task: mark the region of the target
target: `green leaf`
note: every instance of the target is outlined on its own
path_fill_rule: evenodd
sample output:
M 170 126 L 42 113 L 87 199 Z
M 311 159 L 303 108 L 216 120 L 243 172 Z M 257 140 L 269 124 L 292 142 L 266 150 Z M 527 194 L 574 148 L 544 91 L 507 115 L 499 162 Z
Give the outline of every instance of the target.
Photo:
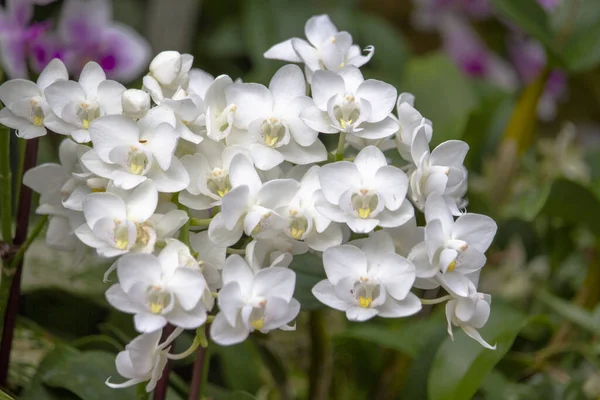
M 40 289 L 57 288 L 69 293 L 86 297 L 104 300 L 104 295 L 107 286 L 103 281 L 103 275 L 110 265 L 109 263 L 88 258 L 79 266 L 75 269 L 73 262 L 74 253 L 55 250 L 46 246 L 44 239 L 37 239 L 29 249 L 24 260 L 22 289 L 24 293 Z M 111 278 L 116 280 L 116 273 Z
M 530 400 L 543 398 L 531 385 L 519 384 L 512 382 L 498 371 L 494 370 L 484 380 L 481 387 L 482 392 L 485 393 L 485 399 L 487 400 L 526 399 Z
M 551 14 L 554 28 L 558 35 L 563 35 L 566 39 L 561 47 L 561 54 L 564 59 L 566 66 L 572 71 L 577 72 L 593 68 L 600 63 L 600 9 L 596 0 L 579 0 L 575 1 L 562 1 Z
M 211 346 L 214 356 L 218 358 L 226 388 L 234 390 L 246 390 L 255 394 L 262 385 L 261 371 L 262 365 L 260 355 L 252 342 L 248 340 L 242 343 L 231 346 Z
M 427 340 L 425 345 L 417 357 L 411 364 L 407 373 L 403 390 L 403 399 L 427 399 L 427 387 L 429 371 L 430 371 L 439 347 L 448 336 L 445 325 L 441 322 Z
M 20 400 L 61 400 L 60 395 L 53 389 L 43 384 L 43 380 L 42 377 L 45 372 L 52 369 L 56 365 L 71 357 L 77 351 L 67 346 L 57 346 L 54 350 L 48 353 L 41 362 L 38 367 L 35 375 L 29 385 L 25 387 L 20 396 Z M 76 398 L 76 396 L 71 395 L 71 397 L 64 397 L 65 400 L 69 398 Z
M 97 327 L 108 315 L 108 309 L 87 298 L 73 295 L 62 290 L 43 289 L 25 294 L 22 304 L 22 314 L 39 325 L 45 328 L 51 333 L 61 338 L 69 340 L 97 333 Z
M 544 290 L 540 290 L 537 294 L 537 298 L 559 315 L 593 334 L 598 334 L 600 331 L 600 319 L 596 317 L 590 312 L 576 305 L 561 299 Z
M 246 392 L 241 391 L 237 391 L 230 394 L 223 398 L 223 400 L 256 400 L 256 398 L 250 394 Z
M 10 396 L 4 392 L 5 391 L 0 390 L 0 400 L 14 400 L 13 397 Z
M 434 141 L 438 143 L 451 139 L 458 139 L 462 137 L 470 114 L 477 106 L 477 98 L 468 79 L 460 72 L 452 61 L 446 55 L 435 53 L 424 57 L 413 58 L 409 61 L 403 76 L 404 90 L 413 93 L 416 97 L 416 106 L 424 116 L 432 121 L 435 130 Z
M 316 310 L 326 307 L 314 297 L 312 293 L 312 288 L 320 281 L 326 278 L 321 257 L 311 253 L 307 253 L 300 255 L 294 256 L 290 268 L 296 272 L 296 284 L 294 296 L 300 303 L 303 310 Z
M 125 400 L 131 399 L 136 388 L 115 390 L 108 387 L 105 383 L 106 379 L 112 376 L 117 381 L 121 379 L 115 368 L 115 355 L 110 353 L 97 351 L 91 351 L 87 352 L 74 352 L 50 369 L 43 372 L 42 379 L 45 385 L 56 388 L 66 389 L 80 397 L 83 400 L 103 400 L 108 398 L 116 400 L 121 399 Z
M 562 54 L 569 69 L 576 72 L 591 69 L 600 63 L 600 17 L 593 26 L 589 28 L 576 33 L 571 36 L 564 47 Z
M 486 376 L 508 351 L 517 335 L 527 322 L 527 318 L 523 315 L 510 307 L 501 303 L 495 303 L 492 307 L 491 316 L 485 327 L 480 330 L 482 337 L 492 344 L 496 343 L 496 350 L 487 350 L 474 340 L 465 335 L 459 328 L 455 328 L 454 341 L 447 337 L 438 350 L 429 375 L 428 388 L 428 400 L 467 400 L 472 398 Z
M 422 320 L 411 320 L 398 326 L 391 326 L 388 324 L 371 323 L 367 324 L 352 324 L 344 331 L 334 336 L 333 340 L 348 339 L 358 339 L 379 345 L 383 347 L 401 352 L 413 358 L 417 357 L 429 339 L 432 333 L 442 323 L 441 318 L 429 318 Z
M 595 235 L 600 235 L 600 199 L 591 190 L 580 184 L 566 179 L 558 179 L 553 182 L 545 203 L 539 214 L 554 218 L 558 218 L 567 223 L 584 226 L 591 230 Z
M 538 188 L 531 188 L 532 190 L 525 191 L 521 193 L 512 201 L 508 204 L 504 212 L 505 217 L 517 217 L 528 222 L 532 222 L 540 213 L 548 201 L 552 185 L 548 183 Z
M 547 14 L 536 0 L 491 0 L 492 4 L 499 14 L 514 23 L 525 32 L 536 38 L 545 45 L 551 49 L 553 45 L 554 35 L 551 29 Z

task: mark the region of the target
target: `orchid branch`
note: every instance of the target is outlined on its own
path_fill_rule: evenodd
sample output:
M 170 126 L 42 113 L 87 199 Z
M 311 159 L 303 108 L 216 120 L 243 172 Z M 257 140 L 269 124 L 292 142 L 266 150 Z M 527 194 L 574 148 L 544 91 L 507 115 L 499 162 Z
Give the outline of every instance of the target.
M 11 193 L 12 189 L 12 177 L 10 165 L 10 133 L 8 128 L 3 127 L 0 131 L 0 200 L 1 228 L 2 240 L 7 243 L 10 243 L 12 239 L 12 197 Z
M 2 339 L 0 345 L 0 386 L 6 386 L 8 375 L 8 370 L 13 337 L 20 296 L 20 286 L 22 267 L 22 256 L 20 262 L 14 264 L 14 274 L 7 275 L 3 274 L 4 279 L 0 282 L 0 293 L 4 294 L 5 290 L 9 290 L 8 296 L 0 298 L 0 315 L 3 321 L 2 332 Z M 15 236 L 13 242 L 15 246 L 20 246 L 26 243 L 28 230 L 32 196 L 32 191 L 28 186 L 21 185 L 21 192 L 19 206 L 17 213 L 17 220 Z M 34 167 L 37 160 L 38 144 L 39 140 L 36 138 L 27 141 L 25 156 L 23 162 L 23 173 Z M 43 225 L 39 228 L 38 235 L 42 228 Z
M 192 374 L 192 378 L 188 400 L 197 400 L 202 398 L 208 369 L 207 361 L 208 361 L 207 351 L 208 343 L 206 333 L 208 327 L 208 323 L 196 330 L 196 336 L 195 341 L 197 340 L 200 345 L 194 363 Z
M 197 218 L 190 218 L 189 223 L 190 226 L 195 227 L 208 227 L 208 226 L 212 220 L 212 218 L 201 219 Z
M 420 298 L 421 303 L 427 305 L 433 305 L 442 303 L 453 299 L 451 295 L 447 295 L 442 297 L 433 299 L 426 299 Z
M 16 270 L 17 266 L 23 259 L 27 251 L 31 245 L 37 238 L 42 232 L 45 226 L 49 219 L 47 215 L 42 215 L 38 221 L 33 230 L 23 245 L 20 246 L 17 252 L 10 265 L 9 270 Z
M 342 161 L 344 158 L 344 154 L 346 138 L 346 133 L 344 132 L 340 132 L 339 137 L 338 144 L 336 152 L 335 160 L 338 161 Z

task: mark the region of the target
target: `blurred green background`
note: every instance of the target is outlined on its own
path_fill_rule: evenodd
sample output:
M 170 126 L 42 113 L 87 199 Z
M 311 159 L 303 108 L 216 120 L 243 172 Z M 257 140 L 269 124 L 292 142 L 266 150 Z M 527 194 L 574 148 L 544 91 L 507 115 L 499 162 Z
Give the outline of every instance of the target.
M 324 311 L 332 357 L 325 369 L 333 374 L 328 399 L 424 399 L 437 400 L 486 399 L 599 399 L 600 395 L 600 248 L 600 4 L 599 0 L 564 0 L 552 11 L 545 11 L 535 0 L 491 0 L 494 12 L 484 19 L 472 19 L 463 8 L 455 8 L 450 12 L 465 18 L 489 51 L 504 59 L 509 59 L 508 37 L 516 31 L 543 44 L 550 69 L 562 71 L 567 78 L 553 117 L 538 120 L 536 107 L 543 82 L 520 80 L 510 89 L 482 76 L 469 76 L 443 48 L 444 38 L 436 29 L 424 31 L 414 26 L 415 4 L 408 0 L 113 0 L 114 16 L 147 36 L 155 53 L 168 48 L 194 54 L 194 66 L 215 75 L 224 74 L 266 84 L 282 62 L 263 59 L 262 54 L 272 45 L 293 36 L 304 37 L 304 23 L 310 16 L 327 12 L 340 30 L 348 30 L 360 46 L 375 45 L 374 57 L 363 69 L 365 76 L 383 80 L 416 95 L 416 108 L 434 123 L 434 145 L 448 139 L 464 139 L 471 147 L 467 160 L 470 176 L 469 211 L 488 214 L 498 221 L 499 230 L 481 277 L 480 290 L 493 294 L 492 316 L 481 335 L 499 348 L 492 353 L 458 332 L 453 343 L 447 335 L 443 306 L 425 310 L 421 315 L 403 320 L 375 320 L 365 324 L 347 323 L 339 312 Z M 24 290 L 11 373 L 13 388 L 24 399 L 131 399 L 135 390 L 112 391 L 103 382 L 113 372 L 114 355 L 135 335 L 130 317 L 107 307 L 102 279 L 107 264 L 92 258 L 82 267 L 71 269 L 70 256 L 49 250 L 40 241 L 26 259 Z M 302 312 L 296 333 L 257 334 L 243 344 L 225 348 L 211 345 L 208 396 L 217 399 L 306 399 L 310 376 L 311 334 L 309 316 Z M 319 308 L 309 289 L 323 274 L 308 255 L 293 262 L 298 275 L 297 296 L 307 310 Z M 176 362 L 168 399 L 185 398 L 192 359 Z M 59 137 L 43 137 L 40 161 L 55 161 Z M 57 14 L 59 2 L 36 11 L 36 20 Z M 191 334 L 177 341 L 175 352 L 186 350 L 192 339 Z

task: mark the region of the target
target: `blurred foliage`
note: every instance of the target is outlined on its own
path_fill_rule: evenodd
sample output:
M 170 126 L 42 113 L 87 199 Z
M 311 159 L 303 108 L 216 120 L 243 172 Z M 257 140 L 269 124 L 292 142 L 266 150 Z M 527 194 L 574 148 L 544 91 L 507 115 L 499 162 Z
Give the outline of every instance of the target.
M 367 324 L 346 323 L 339 312 L 326 311 L 333 349 L 333 376 L 331 399 L 423 399 L 438 400 L 491 399 L 597 399 L 600 395 L 600 309 L 597 305 L 600 281 L 589 281 L 588 269 L 599 269 L 600 197 L 600 7 L 598 0 L 564 0 L 551 17 L 533 0 L 491 0 L 500 16 L 544 44 L 551 64 L 569 72 L 568 100 L 560 105 L 555 120 L 534 125 L 532 143 L 522 158 L 513 158 L 510 165 L 496 163 L 503 134 L 522 91 L 510 92 L 483 81 L 464 76 L 439 47 L 439 36 L 415 31 L 410 25 L 410 1 L 374 0 L 224 0 L 203 2 L 195 30 L 194 65 L 216 75 L 223 73 L 264 84 L 283 63 L 264 59 L 261 54 L 274 44 L 292 36 L 303 36 L 304 21 L 314 14 L 328 13 L 339 28 L 352 32 L 355 44 L 375 46 L 375 55 L 364 71 L 365 76 L 384 80 L 416 96 L 416 107 L 433 122 L 436 142 L 461 138 L 471 147 L 466 163 L 471 173 L 470 212 L 488 213 L 498 221 L 499 231 L 480 284 L 494 295 L 491 320 L 480 333 L 498 349 L 487 351 L 456 329 L 454 342 L 447 335 L 442 305 L 427 318 L 417 317 L 399 321 L 378 319 Z M 40 242 L 26 260 L 23 298 L 11 376 L 21 400 L 134 398 L 136 389 L 110 390 L 103 384 L 114 372 L 114 355 L 135 335 L 130 318 L 110 309 L 104 299 L 102 278 L 107 266 L 90 257 L 82 269 L 72 269 L 69 258 L 49 251 Z M 281 399 L 280 385 L 288 385 L 295 398 L 305 398 L 311 348 L 308 337 L 308 319 L 303 313 L 297 321 L 297 334 L 273 333 L 266 338 L 259 336 L 240 345 L 224 348 L 211 344 L 208 395 L 214 399 Z M 296 257 L 291 267 L 297 272 L 296 296 L 305 311 L 322 308 L 309 289 L 324 276 L 317 257 L 310 254 Z M 144 25 L 145 0 L 114 0 L 115 17 L 142 31 L 150 28 Z M 168 399 L 187 398 L 191 358 L 176 363 Z M 495 20 L 477 26 L 492 48 L 502 43 L 504 28 Z M 55 160 L 58 138 L 44 137 L 39 161 Z M 577 136 L 570 142 L 559 141 L 564 121 L 574 121 Z M 498 186 L 503 171 L 514 165 L 517 171 L 509 186 Z M 184 335 L 177 341 L 176 352 L 185 350 L 192 338 Z M 557 333 L 568 328 L 566 337 L 556 343 Z M 53 13 L 57 3 L 43 12 Z M 541 145 L 549 139 L 551 150 Z M 592 285 L 592 294 L 582 289 Z

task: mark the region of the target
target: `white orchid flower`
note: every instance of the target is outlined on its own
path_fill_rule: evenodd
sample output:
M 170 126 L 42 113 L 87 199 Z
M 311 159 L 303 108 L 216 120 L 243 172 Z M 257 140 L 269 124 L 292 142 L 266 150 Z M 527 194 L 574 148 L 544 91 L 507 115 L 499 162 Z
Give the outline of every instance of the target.
M 433 193 L 428 198 L 425 207 L 425 217 L 427 224 L 425 228 L 425 240 L 429 262 L 433 267 L 431 271 L 431 277 L 439 272 L 445 275 L 460 275 L 456 278 L 470 274 L 479 270 L 486 264 L 485 252 L 489 247 L 497 231 L 497 224 L 489 217 L 484 215 L 469 213 L 463 214 L 455 221 L 444 199 L 437 193 Z
M 249 333 L 256 330 L 265 333 L 275 329 L 289 330 L 294 328 L 287 325 L 298 315 L 300 308 L 299 302 L 292 297 L 295 285 L 295 273 L 288 268 L 274 267 L 262 269 L 255 273 L 242 257 L 233 254 L 227 260 L 223 269 L 223 281 L 224 285 L 218 295 L 219 312 L 211 325 L 210 335 L 215 342 L 222 345 L 229 345 L 241 342 L 246 339 Z
M 110 383 L 110 377 L 106 380 L 106 385 L 112 388 L 124 388 L 136 385 L 140 383 L 148 381 L 145 390 L 150 393 L 155 388 L 157 383 L 160 378 L 167 363 L 167 356 L 171 343 L 182 333 L 183 329 L 176 329 L 162 344 L 160 341 L 163 330 L 158 330 L 153 332 L 140 335 L 135 338 L 126 346 L 124 351 L 119 352 L 115 362 L 117 371 L 120 375 L 128 380 L 120 384 Z
M 300 181 L 300 188 L 294 197 L 291 201 L 274 210 L 279 214 L 287 218 L 287 224 L 285 232 L 292 239 L 305 242 L 311 249 L 319 251 L 323 251 L 330 247 L 341 244 L 343 237 L 341 226 L 339 223 L 333 222 L 321 213 L 315 207 L 315 192 L 321 188 L 318 173 L 320 168 L 317 166 L 313 166 L 304 174 Z
M 363 55 L 359 46 L 352 43 L 352 36 L 347 32 L 339 32 L 328 15 L 318 15 L 309 19 L 305 26 L 305 34 L 308 40 L 293 38 L 272 46 L 264 55 L 265 58 L 294 62 L 304 63 L 309 82 L 314 71 L 325 69 L 333 71 L 337 71 L 348 65 L 359 67 L 365 64 L 372 58 L 374 51 L 374 46 L 369 46 L 364 50 L 368 53 Z
M 389 318 L 405 317 L 417 313 L 421 308 L 421 302 L 410 290 L 415 279 L 415 268 L 409 261 L 395 253 L 394 244 L 390 236 L 384 232 L 376 232 L 367 239 L 357 240 L 345 245 L 338 246 L 327 249 L 323 254 L 323 262 L 327 278 L 313 287 L 312 292 L 317 299 L 328 306 L 341 311 L 345 311 L 348 319 L 354 321 L 365 321 L 377 315 Z
M 86 143 L 91 140 L 88 130 L 91 122 L 102 116 L 109 115 L 119 115 L 123 112 L 121 97 L 126 88 L 121 84 L 111 80 L 106 80 L 106 75 L 101 67 L 96 62 L 89 62 L 84 67 L 79 78 L 79 82 L 63 80 L 58 81 L 49 86 L 45 91 L 47 101 L 53 112 L 46 119 L 45 124 L 48 129 L 61 134 L 72 136 L 74 140 L 80 143 Z
M 448 333 L 453 340 L 453 325 L 461 328 L 467 335 L 475 340 L 484 347 L 495 351 L 496 345 L 491 345 L 483 339 L 477 330 L 483 327 L 489 318 L 491 302 L 491 296 L 487 294 L 478 293 L 475 284 L 471 281 L 467 280 L 467 285 L 463 290 L 461 294 L 454 293 L 451 288 L 447 287 L 446 288 L 454 298 L 447 302 L 445 309 L 448 326 Z
M 398 122 L 390 115 L 395 105 L 397 94 L 397 90 L 392 86 L 382 81 L 371 79 L 365 81 L 359 69 L 353 66 L 348 66 L 336 73 L 329 71 L 316 71 L 313 77 L 311 87 L 314 104 L 300 112 L 300 119 L 310 127 L 319 132 L 326 133 L 346 133 L 366 139 L 382 139 L 395 133 L 398 129 Z
M 424 118 L 418 110 L 414 108 L 414 104 L 415 96 L 409 93 L 401 93 L 398 97 L 396 105 L 397 115 L 397 120 L 399 125 L 399 129 L 395 134 L 395 140 L 398 151 L 401 157 L 407 161 L 412 162 L 411 149 L 415 134 L 420 127 L 424 130 L 426 142 L 430 143 L 433 133 L 431 121 Z
M 358 154 L 353 163 L 346 161 L 342 161 L 322 166 L 318 172 L 321 189 L 315 192 L 315 207 L 323 216 L 333 221 L 348 224 L 351 230 L 357 233 L 367 233 L 372 231 L 376 226 L 393 227 L 401 225 L 414 215 L 414 211 L 409 202 L 405 199 L 408 186 L 408 177 L 398 168 L 388 165 L 384 155 L 380 150 L 373 146 L 368 146 Z
M 264 170 L 268 170 L 286 161 L 302 165 L 327 160 L 327 149 L 317 138 L 318 132 L 304 124 L 298 117 L 300 111 L 312 105 L 312 99 L 306 96 L 306 86 L 304 77 L 299 67 L 292 65 L 286 65 L 277 71 L 271 80 L 269 88 L 259 84 L 251 83 L 233 84 L 225 89 L 227 103 L 235 104 L 237 108 L 233 122 L 239 129 L 231 132 L 227 138 L 227 145 L 241 145 L 249 148 L 257 168 Z
M 229 176 L 229 171 L 231 163 L 235 155 L 240 154 L 245 155 L 248 159 L 252 159 L 249 150 L 241 146 L 230 146 L 226 147 L 223 143 L 210 140 L 205 140 L 197 146 L 197 153 L 190 155 L 186 155 L 181 158 L 181 162 L 185 168 L 190 178 L 190 182 L 185 191 L 180 192 L 179 197 L 180 203 L 194 210 L 204 210 L 219 206 L 221 205 L 221 199 L 232 189 Z
M 93 151 L 86 153 L 82 158 L 82 164 L 96 175 L 113 180 L 115 185 L 124 189 L 131 189 L 148 179 L 153 180 L 158 191 L 170 193 L 182 190 L 189 184 L 189 177 L 180 161 L 173 156 L 178 140 L 178 136 L 173 127 L 175 123 L 174 119 L 168 119 L 173 114 L 165 113 L 159 108 L 155 108 L 137 123 L 123 116 L 111 116 L 100 118 L 92 122 L 89 130 L 94 147 Z
M 0 86 L 0 101 L 4 104 L 4 108 L 0 111 L 0 123 L 17 131 L 17 136 L 24 139 L 30 139 L 46 135 L 47 131 L 45 127 L 48 117 L 55 118 L 50 107 L 47 102 L 44 92 L 52 83 L 59 81 L 67 81 L 68 73 L 64 63 L 58 59 L 54 59 L 42 71 L 36 83 L 22 79 L 14 79 L 6 82 Z
M 180 260 L 171 256 L 172 249 L 168 249 L 166 255 L 164 250 L 157 256 L 150 254 L 129 254 L 120 258 L 117 265 L 117 274 L 120 282 L 111 286 L 106 293 L 106 298 L 111 305 L 124 312 L 134 314 L 135 327 L 140 332 L 146 333 L 161 329 L 168 323 L 187 329 L 197 328 L 206 322 L 207 315 L 207 309 L 205 304 L 202 300 L 208 287 L 200 269 L 179 265 Z
M 411 147 L 411 155 L 415 168 L 410 174 L 411 201 L 422 211 L 428 196 L 435 191 L 444 195 L 449 194 L 448 202 L 456 204 L 453 208 L 454 213 L 458 212 L 456 200 L 449 201 L 455 199 L 456 189 L 466 186 L 467 173 L 463 163 L 469 147 L 465 142 L 458 140 L 450 140 L 442 143 L 430 152 L 428 141 L 428 137 L 431 127 L 426 124 L 419 126 L 414 136 Z
M 300 185 L 297 181 L 290 179 L 274 179 L 263 184 L 252 164 L 243 154 L 236 154 L 231 162 L 229 176 L 232 189 L 223 197 L 221 205 L 221 212 L 214 217 L 209 226 L 209 236 L 213 242 L 225 246 L 230 246 L 236 243 L 243 234 L 254 237 L 271 234 L 283 231 L 287 221 L 273 210 L 290 201 L 296 194 Z
M 130 251 L 140 251 L 149 252 L 153 251 L 156 240 L 156 232 L 145 223 L 154 213 L 158 199 L 158 193 L 154 185 L 150 180 L 127 192 L 111 186 L 106 193 L 93 193 L 87 196 L 83 203 L 83 212 L 86 223 L 77 228 L 75 233 L 80 240 L 90 247 L 96 248 L 99 254 L 105 257 L 112 257 L 124 254 Z

